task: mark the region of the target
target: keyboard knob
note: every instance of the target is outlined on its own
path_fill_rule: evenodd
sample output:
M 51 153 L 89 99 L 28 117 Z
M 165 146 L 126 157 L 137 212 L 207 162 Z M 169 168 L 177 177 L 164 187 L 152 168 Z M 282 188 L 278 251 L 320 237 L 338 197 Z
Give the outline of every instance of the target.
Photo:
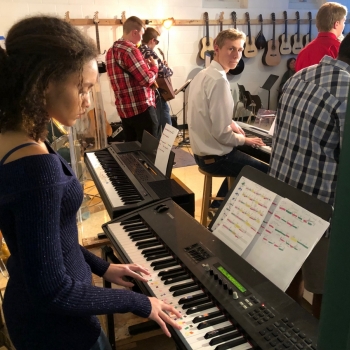
M 228 288 L 227 282 L 226 284 L 225 282 L 223 286 L 224 290 L 227 290 Z
M 232 296 L 233 298 L 234 299 L 238 299 L 239 297 L 237 292 L 233 292 Z
M 222 279 L 219 279 L 218 283 L 219 281 L 219 285 L 222 285 L 223 283 Z
M 218 273 L 214 274 L 214 280 L 218 280 L 218 274 L 216 274 Z
M 232 295 L 233 294 L 233 290 L 234 289 L 230 288 L 228 290 L 229 295 Z
M 214 274 L 214 270 L 212 269 L 209 270 L 210 275 L 213 275 Z

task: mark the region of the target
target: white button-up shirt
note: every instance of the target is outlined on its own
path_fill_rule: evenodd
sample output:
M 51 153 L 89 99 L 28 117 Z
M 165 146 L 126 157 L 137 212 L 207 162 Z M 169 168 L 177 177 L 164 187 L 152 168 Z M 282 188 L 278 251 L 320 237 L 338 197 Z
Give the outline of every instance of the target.
M 234 147 L 244 144 L 245 138 L 243 135 L 234 133 L 231 128 L 233 108 L 234 104 L 230 89 L 230 85 L 227 79 L 226 74 L 221 65 L 217 62 L 213 60 L 208 68 L 201 71 L 197 75 L 192 81 L 189 88 L 188 105 L 187 120 L 189 129 L 190 141 L 193 153 L 200 156 L 209 155 L 224 155 L 230 153 Z

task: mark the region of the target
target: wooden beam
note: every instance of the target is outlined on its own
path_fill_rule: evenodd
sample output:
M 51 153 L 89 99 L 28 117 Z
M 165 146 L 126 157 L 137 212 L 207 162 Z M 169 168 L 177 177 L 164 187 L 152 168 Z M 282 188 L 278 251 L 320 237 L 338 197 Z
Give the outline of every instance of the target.
M 180 19 L 180 20 L 175 19 L 175 23 L 174 26 L 204 26 L 206 21 L 202 20 Z M 93 19 L 86 18 L 84 19 L 69 19 L 70 23 L 76 26 L 90 26 L 94 25 Z M 122 25 L 121 20 L 119 19 L 99 19 L 98 26 L 118 26 Z M 149 24 L 147 25 L 153 26 L 162 25 L 163 20 L 155 19 L 146 20 L 148 19 L 142 21 Z M 237 26 L 246 25 L 249 23 L 244 19 L 238 19 L 236 22 Z M 253 25 L 260 25 L 259 19 L 251 19 L 250 24 Z M 222 21 L 223 25 L 233 25 L 232 20 L 228 19 Z M 219 20 L 209 20 L 209 25 L 218 25 L 220 24 Z M 275 24 L 280 25 L 285 23 L 285 19 L 276 19 Z M 288 24 L 297 24 L 297 19 L 288 19 Z M 309 19 L 300 19 L 300 24 L 309 24 Z M 262 24 L 269 25 L 273 24 L 271 19 L 267 19 Z M 350 19 L 346 19 L 346 24 L 350 24 Z M 315 20 L 312 20 L 312 23 L 315 24 Z

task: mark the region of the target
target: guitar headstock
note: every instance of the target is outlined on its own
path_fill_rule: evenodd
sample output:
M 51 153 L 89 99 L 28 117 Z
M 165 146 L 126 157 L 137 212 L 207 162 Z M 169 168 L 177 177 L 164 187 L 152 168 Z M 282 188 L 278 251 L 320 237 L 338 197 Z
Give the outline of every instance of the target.
M 308 12 L 308 17 L 309 21 L 312 21 L 312 13 L 310 12 Z
M 250 16 L 248 12 L 245 13 L 245 14 L 247 22 L 250 22 Z
M 97 24 L 99 23 L 98 13 L 100 12 L 96 11 L 94 14 L 93 21 L 96 25 Z
M 219 16 L 219 21 L 221 24 L 224 20 L 224 12 L 221 12 Z
M 272 13 L 271 16 L 272 21 L 274 24 L 276 20 L 275 16 L 275 13 Z
M 296 17 L 297 21 L 300 21 L 300 18 L 299 11 L 296 11 Z
M 283 11 L 284 20 L 287 21 L 287 11 Z
M 204 12 L 204 13 L 203 17 L 205 22 L 207 23 L 209 21 L 209 17 L 208 12 Z
M 121 18 L 121 24 L 125 23 L 126 19 L 126 12 L 124 11 L 122 11 Z
M 261 13 L 259 16 L 259 22 L 262 23 L 263 23 L 263 18 Z
M 70 22 L 69 11 L 68 11 L 64 13 L 66 14 L 65 15 L 64 20 L 69 23 Z
M 234 24 L 234 28 L 236 28 L 236 24 L 237 16 L 235 11 L 234 11 L 232 12 L 231 13 L 231 17 Z

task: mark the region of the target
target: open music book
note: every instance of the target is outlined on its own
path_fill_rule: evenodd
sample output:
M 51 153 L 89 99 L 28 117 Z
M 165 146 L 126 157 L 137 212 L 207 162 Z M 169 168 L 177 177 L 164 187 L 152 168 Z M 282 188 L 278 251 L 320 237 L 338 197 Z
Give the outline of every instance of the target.
M 287 198 L 285 198 L 247 178 L 242 176 L 234 188 L 211 228 L 213 234 L 226 244 L 255 268 L 282 290 L 285 291 L 300 268 L 312 250 L 329 226 L 329 222 L 314 214 Z

